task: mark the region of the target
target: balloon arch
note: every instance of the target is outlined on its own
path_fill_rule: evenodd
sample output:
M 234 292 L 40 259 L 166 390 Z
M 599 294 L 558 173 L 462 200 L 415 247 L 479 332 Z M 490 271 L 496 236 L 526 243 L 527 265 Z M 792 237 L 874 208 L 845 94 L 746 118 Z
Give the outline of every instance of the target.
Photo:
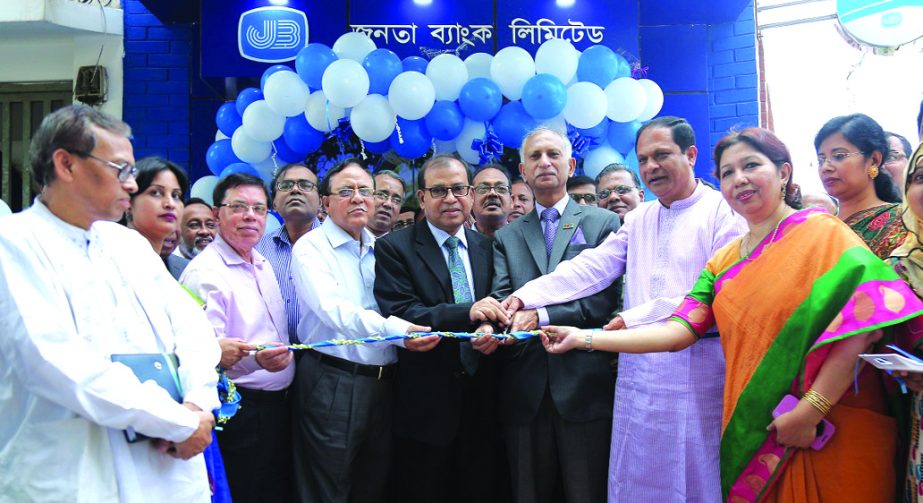
M 277 64 L 264 71 L 259 88 L 245 88 L 234 101 L 223 104 L 216 113 L 217 137 L 206 153 L 207 166 L 215 176 L 201 177 L 192 187 L 192 196 L 211 200 L 211 191 L 220 176 L 242 171 L 256 175 L 268 182 L 280 164 L 305 160 L 331 138 L 335 138 L 341 154 L 392 153 L 410 161 L 424 157 L 429 152 L 456 152 L 469 163 L 478 164 L 500 158 L 504 147 L 518 148 L 526 132 L 541 124 L 567 133 L 585 174 L 594 176 L 609 163 L 618 162 L 636 166 L 634 140 L 641 123 L 657 116 L 663 104 L 663 94 L 656 82 L 636 76 L 626 59 L 606 46 L 594 45 L 581 52 L 565 39 L 549 39 L 540 46 L 534 59 L 525 49 L 515 46 L 503 48 L 494 55 L 474 52 L 463 60 L 453 53 L 440 54 L 429 61 L 414 55 L 401 60 L 393 51 L 379 47 L 363 32 L 344 33 L 331 47 L 316 42 L 302 48 L 295 61 L 295 68 Z M 359 143 L 355 152 L 348 152 L 343 143 Z

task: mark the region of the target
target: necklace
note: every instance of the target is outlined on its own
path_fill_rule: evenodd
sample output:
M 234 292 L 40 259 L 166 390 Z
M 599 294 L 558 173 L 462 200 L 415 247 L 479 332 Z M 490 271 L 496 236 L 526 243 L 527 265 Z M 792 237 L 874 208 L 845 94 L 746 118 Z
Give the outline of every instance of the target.
M 751 232 L 748 232 L 744 237 L 741 244 L 740 257 L 743 259 L 748 259 L 755 250 L 756 246 L 750 249 L 750 244 Z M 777 222 L 771 234 L 769 241 L 766 246 L 766 250 L 768 251 L 769 247 L 773 244 L 782 221 L 783 221 L 790 215 L 785 215 Z M 744 254 L 744 250 L 749 250 Z

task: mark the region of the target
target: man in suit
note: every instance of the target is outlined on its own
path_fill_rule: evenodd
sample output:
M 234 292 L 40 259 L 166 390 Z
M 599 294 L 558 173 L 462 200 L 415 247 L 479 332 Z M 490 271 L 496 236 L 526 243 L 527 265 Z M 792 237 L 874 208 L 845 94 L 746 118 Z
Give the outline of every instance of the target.
M 612 413 L 613 380 L 608 357 L 599 353 L 580 351 L 569 352 L 570 359 L 547 354 L 537 337 L 502 348 L 499 355 L 504 362 L 500 378 L 499 407 L 510 465 L 515 502 L 552 502 L 556 484 L 560 487 L 567 502 L 604 502 L 606 497 L 607 461 Z M 495 278 L 492 296 L 501 300 L 529 281 L 552 271 L 561 263 L 600 243 L 620 225 L 617 214 L 596 207 L 579 205 L 567 195 L 566 182 L 576 169 L 570 143 L 564 135 L 554 130 L 540 127 L 527 135 L 520 150 L 520 172 L 535 194 L 535 209 L 497 232 L 494 247 Z M 580 300 L 539 309 L 517 311 L 512 320 L 511 330 L 531 330 L 543 325 L 564 323 L 588 328 L 602 326 L 610 318 L 619 297 L 618 283 L 594 295 Z
M 494 481 L 503 460 L 494 458 L 500 441 L 495 431 L 496 370 L 492 358 L 480 357 L 477 351 L 489 354 L 498 346 L 495 338 L 482 338 L 469 342 L 443 338 L 431 351 L 414 353 L 404 350 L 398 352 L 394 430 L 397 502 L 489 502 L 501 497 Z M 459 159 L 448 155 L 439 155 L 427 160 L 418 176 L 418 198 L 426 214 L 425 222 L 386 236 L 377 242 L 375 296 L 383 316 L 397 316 L 410 322 L 446 331 L 471 332 L 484 320 L 508 323 L 508 318 L 497 300 L 489 296 L 493 277 L 493 255 L 491 239 L 464 227 L 472 208 L 471 172 Z

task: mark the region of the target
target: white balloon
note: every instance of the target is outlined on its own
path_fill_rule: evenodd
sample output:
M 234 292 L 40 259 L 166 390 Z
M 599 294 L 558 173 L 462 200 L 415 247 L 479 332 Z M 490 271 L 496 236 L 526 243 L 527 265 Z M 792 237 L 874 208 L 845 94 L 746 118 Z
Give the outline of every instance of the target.
M 560 132 L 563 134 L 567 134 L 567 124 L 563 114 L 559 114 L 559 115 L 551 118 L 543 120 L 538 122 L 537 126 L 544 127 Z
M 658 84 L 651 80 L 647 79 L 641 79 L 637 82 L 643 86 L 647 98 L 647 102 L 646 106 L 637 119 L 641 121 L 647 121 L 655 117 L 661 111 L 664 100 L 664 95 Z
M 623 77 L 614 80 L 610 84 L 606 86 L 605 91 L 608 101 L 608 110 L 606 115 L 612 120 L 618 122 L 630 122 L 636 120 L 646 108 L 647 104 L 647 95 L 643 86 L 636 80 L 630 77 Z
M 326 69 L 322 77 L 322 88 L 328 100 L 337 107 L 348 108 L 355 106 L 368 94 L 370 83 L 368 75 L 364 67 L 359 63 L 351 59 L 341 59 L 331 63 Z
M 208 175 L 200 178 L 191 186 L 190 195 L 193 198 L 200 198 L 210 205 L 213 205 L 213 191 L 219 180 L 218 176 Z
M 368 54 L 377 48 L 375 42 L 365 34 L 360 32 L 349 32 L 339 37 L 335 42 L 332 49 L 339 59 L 348 59 L 356 62 L 361 63 Z
M 436 91 L 432 81 L 426 75 L 413 71 L 409 71 L 400 73 L 389 86 L 388 97 L 391 107 L 398 116 L 410 120 L 422 119 L 432 108 L 436 98 Z M 464 84 L 465 80 L 460 82 Z
M 504 96 L 511 100 L 516 100 L 520 99 L 523 87 L 527 80 L 535 75 L 535 64 L 530 54 L 524 48 L 513 46 L 501 49 L 491 61 L 490 74 L 491 78 L 499 87 Z
M 383 141 L 389 137 L 394 130 L 397 118 L 387 99 L 379 94 L 370 94 L 351 110 L 350 117 L 350 123 L 355 134 L 362 140 L 375 143 Z
M 266 184 L 270 184 L 276 172 L 285 162 L 271 154 L 268 158 L 260 162 L 252 164 L 252 167 L 256 169 L 259 173 L 261 178 Z
M 0 199 L 0 217 L 1 217 L 13 214 L 10 208 L 4 200 Z
M 304 112 L 306 118 L 309 124 L 315 129 L 322 132 L 328 132 L 338 126 L 338 122 L 340 118 L 346 117 L 346 110 L 342 107 L 338 107 L 330 103 L 322 90 L 317 90 L 309 96 Z
M 430 61 L 426 69 L 426 76 L 432 81 L 435 91 L 435 96 L 437 100 L 441 100 L 454 101 L 458 99 L 460 92 L 462 88 L 469 78 L 467 67 L 463 61 L 457 56 L 452 54 L 440 54 Z
M 480 160 L 479 152 L 471 148 L 472 141 L 476 139 L 483 139 L 486 132 L 485 126 L 483 122 L 466 119 L 462 131 L 456 139 L 455 142 L 456 149 L 460 156 L 466 161 L 477 166 Z
M 280 71 L 274 73 L 267 78 L 263 91 L 265 101 L 272 110 L 281 115 L 288 117 L 294 116 L 304 111 L 306 102 L 310 92 L 306 84 L 295 72 L 287 71 Z
M 485 53 L 474 53 L 467 57 L 464 61 L 468 71 L 468 81 L 477 78 L 485 78 L 490 79 L 490 66 L 493 59 L 492 55 Z
M 261 142 L 270 142 L 282 135 L 285 122 L 285 117 L 272 110 L 265 100 L 259 100 L 250 104 L 245 110 L 242 119 L 242 126 L 248 136 L 254 140 Z
M 608 107 L 608 102 L 605 92 L 597 85 L 591 82 L 579 82 L 567 89 L 567 102 L 563 111 L 563 116 L 569 123 L 578 128 L 590 128 L 596 126 L 605 118 Z
M 235 154 L 241 161 L 252 164 L 258 163 L 268 158 L 272 152 L 272 144 L 268 141 L 260 141 L 251 137 L 247 131 L 245 126 L 240 126 L 234 133 L 231 138 L 232 148 Z
M 282 225 L 278 219 L 273 215 L 267 215 L 264 232 L 264 235 L 270 234 L 280 229 Z
M 598 174 L 607 166 L 613 163 L 625 164 L 624 157 L 607 143 L 589 151 L 584 159 L 583 164 L 584 174 L 595 179 Z
M 219 130 L 217 130 L 215 136 L 215 141 L 218 141 L 222 139 L 229 139 L 229 137 Z
M 536 53 L 535 60 L 535 69 L 537 74 L 547 73 L 557 77 L 562 82 L 568 82 L 575 77 L 577 69 L 580 53 L 573 45 L 570 41 L 557 38 L 545 41 L 539 48 Z

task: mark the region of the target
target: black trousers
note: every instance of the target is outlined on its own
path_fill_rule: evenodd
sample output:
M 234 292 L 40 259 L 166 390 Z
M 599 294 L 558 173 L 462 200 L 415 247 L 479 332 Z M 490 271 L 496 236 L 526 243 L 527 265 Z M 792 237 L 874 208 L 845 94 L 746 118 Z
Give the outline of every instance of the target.
M 549 503 L 563 500 L 569 503 L 605 503 L 607 498 L 607 481 L 612 419 L 608 418 L 579 423 L 565 420 L 556 409 L 547 388 L 539 410 L 529 425 L 507 426 L 504 430 L 512 480 L 514 500 L 519 503 Z
M 237 387 L 242 398 L 241 406 L 236 415 L 217 434 L 219 447 L 224 463 L 232 499 L 236 503 L 259 502 L 292 502 L 290 406 L 287 391 L 261 391 Z
M 295 484 L 298 501 L 314 503 L 378 503 L 386 500 L 391 456 L 391 438 L 393 383 L 390 378 L 380 379 L 376 376 L 357 375 L 322 362 L 312 355 L 306 354 L 298 363 L 294 386 L 292 404 Z

